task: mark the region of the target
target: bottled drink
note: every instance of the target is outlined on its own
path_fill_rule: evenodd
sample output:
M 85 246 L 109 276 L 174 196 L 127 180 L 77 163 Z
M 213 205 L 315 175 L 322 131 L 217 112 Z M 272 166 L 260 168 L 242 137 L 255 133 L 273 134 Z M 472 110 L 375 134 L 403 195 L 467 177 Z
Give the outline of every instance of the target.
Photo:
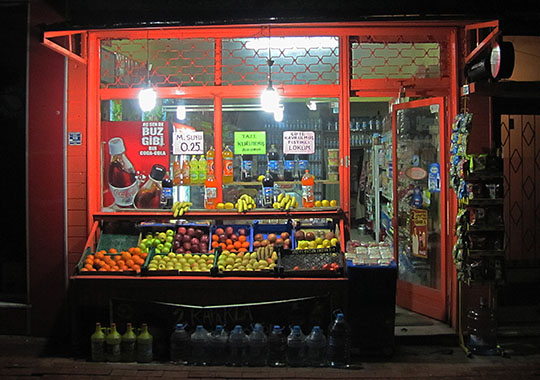
M 226 146 L 222 153 L 223 165 L 223 183 L 229 183 L 233 181 L 233 173 L 234 175 L 233 166 L 233 153 L 229 147 L 230 146 Z
M 178 364 L 182 364 L 187 365 L 190 359 L 191 341 L 189 333 L 185 330 L 185 326 L 182 324 L 177 324 L 176 328 L 171 335 L 170 340 L 170 357 L 171 361 Z
M 267 362 L 267 351 L 268 347 L 266 334 L 264 332 L 263 326 L 259 323 L 257 323 L 248 337 L 249 349 L 249 357 L 248 361 L 250 366 L 265 366 Z
M 137 193 L 139 185 L 136 175 L 135 169 L 133 165 L 126 155 L 124 143 L 122 138 L 116 137 L 109 140 L 109 152 L 111 156 L 111 160 L 109 164 L 108 175 L 109 187 L 114 199 L 116 205 L 123 207 L 129 207 L 133 205 L 134 198 Z
M 177 186 L 181 184 L 181 177 L 182 171 L 180 157 L 176 156 L 174 161 L 173 162 L 173 178 L 172 182 L 174 186 Z
M 199 163 L 195 155 L 193 155 L 190 162 L 190 178 L 191 184 L 195 184 L 200 183 L 199 180 Z
M 126 328 L 126 332 L 122 335 L 121 344 L 121 357 L 123 362 L 134 362 L 136 358 L 136 335 L 134 331 L 131 323 L 127 323 Z
M 274 179 L 269 170 L 267 170 L 266 174 L 262 181 L 262 199 L 263 207 L 269 208 L 273 208 L 272 207 L 274 200 L 273 191 L 274 193 Z
M 211 148 L 207 151 L 206 158 L 206 171 L 207 177 L 210 173 L 215 175 L 215 151 L 214 147 L 209 147 Z
M 111 323 L 108 334 L 105 339 L 106 343 L 106 353 L 107 361 L 114 362 L 121 362 L 121 336 L 118 332 L 115 323 Z
M 208 335 L 208 331 L 201 325 L 197 325 L 195 331 L 191 335 L 191 364 L 196 365 L 207 365 L 207 358 L 208 342 L 209 338 Z
M 268 167 L 267 165 L 268 170 L 275 181 L 279 180 L 279 161 L 280 159 L 279 154 L 275 145 L 276 144 L 272 144 L 269 151 L 267 155 L 268 163 Z
M 285 366 L 286 362 L 287 342 L 287 338 L 283 332 L 283 330 L 279 325 L 275 325 L 272 331 L 269 335 L 267 340 L 268 342 L 268 362 L 267 360 L 269 366 Z
M 191 183 L 190 168 L 190 163 L 187 155 L 183 158 L 182 162 L 181 171 L 181 180 L 180 178 L 181 185 L 188 185 Z
M 150 173 L 149 178 L 143 186 L 139 190 L 139 191 L 135 197 L 134 203 L 135 207 L 140 209 L 144 208 L 151 209 L 155 209 L 160 208 L 160 204 L 162 191 L 162 187 L 161 182 L 165 176 L 166 170 L 164 166 L 158 164 L 154 164 L 152 168 Z
M 495 316 L 493 312 L 489 307 L 485 298 L 480 297 L 479 307 L 470 309 L 467 314 L 467 329 L 469 333 L 469 347 L 472 353 L 480 355 L 492 355 L 498 353 L 497 344 L 497 325 Z
M 222 325 L 217 325 L 214 331 L 211 332 L 209 338 L 209 356 L 211 365 L 225 365 L 227 361 L 227 347 L 228 335 L 226 331 Z
M 326 343 L 326 338 L 320 326 L 314 326 L 310 334 L 306 337 L 307 359 L 307 365 L 315 367 L 320 367 L 325 365 Z
M 334 321 L 329 328 L 327 350 L 327 361 L 330 366 L 343 368 L 349 366 L 350 362 L 350 328 L 344 317 L 344 314 L 338 313 Z
M 205 189 L 204 204 L 206 209 L 215 209 L 217 204 L 217 183 L 214 175 L 211 174 L 207 176 L 205 184 Z
M 169 209 L 172 207 L 173 203 L 173 183 L 170 178 L 166 177 L 162 180 L 161 184 L 162 186 L 162 193 L 160 203 L 162 209 Z
M 199 161 L 198 164 L 198 179 L 201 184 L 205 183 L 207 176 L 207 162 L 204 155 L 200 155 Z
M 96 325 L 95 332 L 92 334 L 90 339 L 91 343 L 91 360 L 97 362 L 105 361 L 106 356 L 105 355 L 106 350 L 105 341 L 106 337 L 104 331 L 103 333 L 103 328 L 99 322 Z
M 295 159 L 293 154 L 286 154 L 288 155 L 284 155 L 284 180 L 287 181 L 291 181 L 295 179 Z
M 137 362 L 142 363 L 147 363 L 152 362 L 153 358 L 153 338 L 148 329 L 148 325 L 144 322 L 141 326 L 141 331 L 136 340 L 136 358 Z
M 304 364 L 305 350 L 305 337 L 299 325 L 295 325 L 291 330 L 290 334 L 287 338 L 287 361 L 290 366 L 301 366 Z
M 298 158 L 298 175 L 300 176 L 307 170 L 309 170 L 309 159 L 308 161 L 309 155 L 305 154 L 303 155 L 299 155 Z
M 310 208 L 314 206 L 314 178 L 309 172 L 309 170 L 306 170 L 302 178 L 302 206 L 306 208 Z
M 242 155 L 241 158 L 241 180 L 244 181 L 252 181 L 253 179 L 253 156 L 251 155 Z
M 233 366 L 243 366 L 247 364 L 248 354 L 248 338 L 244 331 L 240 325 L 236 325 L 229 335 L 228 345 L 229 349 L 229 364 Z

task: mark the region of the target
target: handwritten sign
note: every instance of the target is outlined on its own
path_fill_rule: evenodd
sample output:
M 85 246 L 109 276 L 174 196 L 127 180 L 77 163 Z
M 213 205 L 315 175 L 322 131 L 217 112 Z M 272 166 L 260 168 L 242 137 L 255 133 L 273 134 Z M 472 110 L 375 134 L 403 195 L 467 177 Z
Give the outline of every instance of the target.
M 185 155 L 204 154 L 204 132 L 192 131 L 188 132 L 184 131 L 176 131 L 176 129 L 173 133 L 173 154 L 178 155 Z
M 315 132 L 311 131 L 283 131 L 283 154 L 315 154 Z
M 234 131 L 234 154 L 247 155 L 259 155 L 266 154 L 266 132 L 262 131 Z

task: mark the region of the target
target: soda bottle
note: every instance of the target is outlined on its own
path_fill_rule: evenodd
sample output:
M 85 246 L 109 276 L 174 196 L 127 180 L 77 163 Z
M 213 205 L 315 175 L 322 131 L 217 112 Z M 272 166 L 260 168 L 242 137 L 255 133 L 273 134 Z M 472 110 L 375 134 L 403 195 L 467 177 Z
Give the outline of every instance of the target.
M 272 208 L 272 207 L 274 200 L 274 195 L 273 197 L 274 189 L 274 179 L 270 173 L 270 172 L 267 168 L 266 174 L 262 181 L 262 199 L 263 207 Z
M 191 339 L 189 333 L 185 329 L 184 324 L 177 324 L 175 329 L 171 335 L 170 340 L 170 358 L 173 363 L 187 365 L 190 359 L 190 355 Z
M 280 367 L 286 365 L 287 338 L 283 332 L 283 330 L 279 325 L 275 325 L 272 330 L 267 339 L 268 345 L 268 358 L 267 362 L 269 366 Z
M 295 158 L 293 154 L 288 154 L 284 155 L 284 180 L 287 181 L 291 181 L 295 179 Z
M 307 359 L 307 364 L 314 367 L 320 367 L 325 365 L 326 342 L 326 338 L 320 326 L 314 326 L 310 334 L 306 337 Z
M 191 184 L 195 184 L 200 183 L 199 180 L 199 163 L 195 155 L 193 155 L 190 162 L 190 178 Z
M 162 192 L 162 187 L 161 182 L 165 176 L 166 170 L 164 166 L 155 163 L 152 168 L 148 180 L 139 190 L 135 198 L 134 203 L 135 207 L 141 209 L 156 209 L 160 208 L 160 204 Z
M 109 187 L 114 199 L 116 205 L 122 207 L 129 207 L 133 205 L 133 200 L 137 193 L 139 185 L 138 181 L 136 177 L 136 172 L 134 166 L 125 154 L 125 148 L 123 139 L 119 137 L 116 137 L 109 140 L 108 144 L 111 157 L 108 170 L 108 175 Z
M 191 364 L 196 365 L 207 365 L 207 357 L 208 341 L 208 331 L 201 325 L 197 325 L 195 330 L 191 336 Z
M 271 144 L 270 150 L 269 151 L 267 155 L 268 162 L 268 166 L 267 166 L 271 176 L 272 176 L 276 182 L 279 178 L 279 161 L 280 159 L 279 154 L 275 145 L 276 144 Z
M 351 346 L 350 328 L 344 317 L 344 313 L 338 313 L 334 321 L 329 328 L 327 347 L 327 362 L 331 367 L 346 368 L 350 366 L 350 344 Z
M 287 361 L 290 366 L 301 366 L 304 364 L 305 350 L 305 337 L 299 325 L 295 325 L 291 330 L 290 334 L 287 338 Z
M 241 180 L 244 181 L 248 182 L 253 180 L 253 156 L 251 155 L 242 155 L 241 158 Z
M 225 365 L 227 361 L 227 347 L 228 335 L 226 331 L 222 325 L 217 325 L 214 331 L 211 332 L 209 336 L 209 360 L 211 365 Z
M 105 354 L 106 350 L 105 341 L 106 337 L 103 328 L 99 322 L 96 325 L 95 332 L 92 334 L 90 339 L 91 343 L 91 360 L 97 362 L 105 361 Z
M 229 364 L 233 366 L 243 366 L 247 364 L 248 354 L 248 338 L 244 331 L 240 325 L 236 325 L 229 335 L 228 345 L 229 349 Z
M 191 183 L 190 168 L 190 163 L 187 155 L 183 158 L 182 162 L 181 171 L 181 179 L 180 181 L 182 185 L 188 185 Z
M 217 183 L 214 175 L 211 174 L 207 176 L 205 184 L 204 203 L 206 209 L 215 209 L 217 204 Z
M 121 346 L 120 348 L 121 340 L 121 336 L 118 332 L 115 323 L 113 322 L 110 327 L 105 339 L 106 345 L 106 353 L 107 361 L 114 362 L 121 362 Z
M 207 176 L 207 162 L 204 155 L 200 155 L 200 157 L 198 163 L 198 180 L 201 184 L 205 183 Z
M 177 186 L 181 184 L 181 170 L 182 172 L 181 164 L 182 166 L 179 156 L 176 156 L 173 162 L 173 178 L 172 182 L 174 186 Z
M 153 338 L 148 329 L 148 325 L 144 322 L 141 326 L 141 331 L 136 340 L 136 358 L 137 362 L 142 363 L 147 363 L 152 362 L 153 358 Z
M 309 170 L 305 170 L 305 172 L 302 178 L 302 206 L 306 208 L 310 208 L 314 206 L 314 178 L 309 172 Z
M 303 154 L 305 155 L 299 155 L 298 158 L 298 170 L 299 176 L 307 170 L 309 169 L 309 159 L 308 161 L 309 155 Z
M 136 338 L 137 338 L 131 323 L 126 323 L 126 332 L 122 335 L 121 344 L 121 357 L 123 362 L 134 362 L 136 358 Z
M 222 153 L 223 163 L 223 183 L 231 183 L 233 180 L 233 153 L 229 147 L 230 146 L 226 146 Z
M 162 187 L 162 193 L 160 203 L 162 209 L 171 209 L 173 204 L 173 183 L 170 178 L 167 175 L 162 181 L 161 183 Z
M 469 347 L 472 353 L 479 355 L 493 355 L 498 352 L 497 341 L 497 325 L 495 316 L 493 312 L 489 307 L 485 298 L 480 296 L 479 307 L 470 309 L 467 314 L 467 329 L 469 333 Z
M 249 353 L 249 357 L 248 362 L 250 366 L 265 366 L 267 362 L 267 351 L 268 347 L 267 342 L 267 337 L 261 324 L 257 322 L 248 337 Z
M 209 147 L 211 148 L 207 151 L 206 158 L 206 175 L 213 174 L 215 175 L 215 151 L 214 147 Z

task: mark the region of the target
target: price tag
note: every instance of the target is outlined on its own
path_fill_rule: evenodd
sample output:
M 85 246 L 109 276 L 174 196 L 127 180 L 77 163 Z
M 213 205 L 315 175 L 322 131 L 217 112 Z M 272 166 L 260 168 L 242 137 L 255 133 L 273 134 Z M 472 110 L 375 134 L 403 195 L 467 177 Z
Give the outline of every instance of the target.
M 234 154 L 239 155 L 261 155 L 266 154 L 266 132 L 262 131 L 234 131 Z
M 311 131 L 283 131 L 283 154 L 315 154 L 315 132 Z
M 178 155 L 187 155 L 204 154 L 204 134 L 201 130 L 200 132 L 195 131 L 191 132 L 181 131 L 183 132 L 173 131 L 173 154 Z

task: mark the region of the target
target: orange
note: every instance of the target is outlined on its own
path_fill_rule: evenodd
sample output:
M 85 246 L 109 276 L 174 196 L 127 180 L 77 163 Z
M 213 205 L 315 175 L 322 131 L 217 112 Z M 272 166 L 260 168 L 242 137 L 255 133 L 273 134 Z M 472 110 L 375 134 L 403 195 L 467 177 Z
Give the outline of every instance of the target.
M 243 242 L 245 242 L 247 239 L 245 235 L 241 235 L 238 237 L 238 241 Z
M 239 252 L 246 252 L 247 250 L 247 248 L 241 247 L 243 248 L 239 248 L 238 251 Z
M 216 241 L 214 241 L 211 243 L 211 247 L 213 248 L 217 248 L 219 245 L 220 244 Z
M 216 241 L 216 243 L 219 239 L 219 236 L 215 234 L 213 235 L 212 236 L 212 241 Z
M 138 272 L 140 272 L 141 268 L 139 265 L 135 264 L 136 265 L 133 265 L 132 269 Z
M 84 267 L 80 269 L 82 270 L 80 271 L 85 272 L 90 270 Z
M 84 265 L 83 269 L 89 270 L 94 267 L 92 265 L 92 264 L 87 263 L 87 264 Z
M 134 263 L 135 262 L 131 259 L 127 259 L 129 260 L 126 260 L 126 265 L 129 267 L 133 267 Z
M 131 259 L 132 255 L 128 252 L 123 252 L 121 256 L 122 256 L 122 259 L 126 260 Z
M 136 255 L 140 255 L 142 253 L 140 248 L 138 247 L 133 247 L 131 252 Z
M 116 263 L 119 267 L 123 267 L 121 266 L 125 265 L 125 261 L 121 259 L 117 261 Z
M 248 248 L 250 247 L 250 243 L 246 241 L 244 241 L 241 246 L 243 247 L 241 248 Z
M 224 243 L 219 243 L 219 246 L 223 248 L 224 249 L 228 248 L 226 247 L 228 246 Z
M 234 248 L 236 248 L 237 249 L 242 247 L 242 243 L 238 241 L 237 241 L 233 243 Z
M 233 244 L 230 244 L 226 246 L 226 249 L 230 251 L 236 250 L 235 249 L 235 248 Z
M 232 245 L 233 243 L 234 242 L 230 239 L 227 239 L 226 242 L 227 245 Z
M 97 253 L 96 251 L 95 258 L 103 259 L 104 258 L 104 254 L 103 251 L 98 251 Z
M 117 253 L 117 250 L 114 248 L 110 248 L 109 251 L 109 253 Z

